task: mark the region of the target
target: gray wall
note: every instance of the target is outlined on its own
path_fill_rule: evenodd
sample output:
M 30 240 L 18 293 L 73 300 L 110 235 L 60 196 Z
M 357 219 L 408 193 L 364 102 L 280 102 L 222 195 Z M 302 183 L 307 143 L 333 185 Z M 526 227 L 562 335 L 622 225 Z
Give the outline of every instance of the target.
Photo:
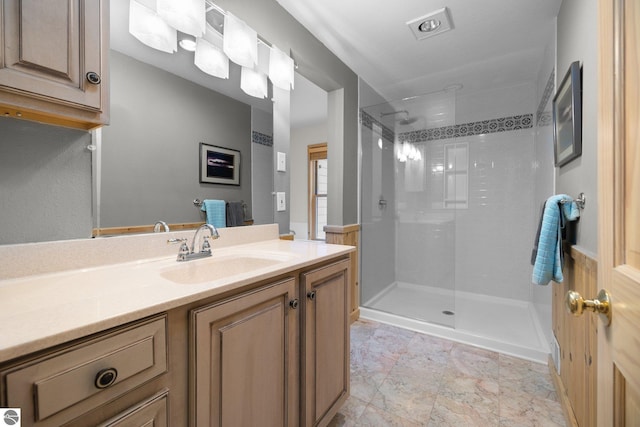
M 575 197 L 581 192 L 585 193 L 587 200 L 585 209 L 581 211 L 581 216 L 578 226 L 577 244 L 593 254 L 597 254 L 597 106 L 598 102 L 597 63 L 597 0 L 563 0 L 557 22 L 557 51 L 556 88 L 562 80 L 572 61 L 580 61 L 582 65 L 582 80 L 583 90 L 582 97 L 583 115 L 582 138 L 582 156 L 561 168 L 556 169 L 556 192 L 568 194 Z
M 344 225 L 358 222 L 357 209 L 358 115 L 358 76 L 321 43 L 274 0 L 218 0 L 216 4 L 244 20 L 262 36 L 285 52 L 291 53 L 298 67 L 297 72 L 329 93 L 344 88 L 344 99 L 342 111 L 343 127 L 341 141 L 328 141 L 329 156 L 340 153 L 339 161 L 328 160 L 333 166 L 340 165 L 340 170 L 332 169 L 329 181 L 329 189 L 339 187 L 341 190 L 329 194 L 329 219 L 339 221 L 330 225 Z M 331 201 L 331 194 L 338 197 L 335 203 Z
M 18 243 L 90 237 L 92 228 L 91 169 L 91 152 L 86 148 L 91 142 L 90 133 L 9 118 L 0 117 L 0 204 L 1 208 L 0 235 L 0 244 Z
M 102 175 L 100 227 L 109 227 L 151 224 L 158 220 L 180 223 L 201 221 L 205 217 L 192 203 L 193 199 L 221 199 L 229 201 L 245 201 L 251 213 L 251 108 L 247 105 L 166 72 L 133 59 L 118 52 L 111 51 L 111 124 L 102 130 Z M 199 182 L 199 142 L 241 151 L 240 186 L 216 184 L 203 184 Z
M 251 164 L 252 172 L 252 205 L 253 219 L 255 224 L 268 224 L 274 222 L 274 197 L 272 193 L 274 191 L 273 180 L 274 176 L 273 147 L 254 142 L 251 144 L 252 156 L 252 160 Z M 252 110 L 252 130 L 273 137 L 273 115 L 269 113 L 254 107 Z

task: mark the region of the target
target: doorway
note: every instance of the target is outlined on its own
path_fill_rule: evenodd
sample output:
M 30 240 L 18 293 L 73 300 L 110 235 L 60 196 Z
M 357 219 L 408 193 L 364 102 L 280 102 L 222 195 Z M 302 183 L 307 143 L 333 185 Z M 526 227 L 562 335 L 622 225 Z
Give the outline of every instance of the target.
M 324 228 L 327 224 L 327 203 L 328 173 L 327 150 L 327 143 L 308 145 L 308 194 L 309 208 L 308 212 L 309 224 L 308 235 L 310 240 L 325 240 L 325 235 Z

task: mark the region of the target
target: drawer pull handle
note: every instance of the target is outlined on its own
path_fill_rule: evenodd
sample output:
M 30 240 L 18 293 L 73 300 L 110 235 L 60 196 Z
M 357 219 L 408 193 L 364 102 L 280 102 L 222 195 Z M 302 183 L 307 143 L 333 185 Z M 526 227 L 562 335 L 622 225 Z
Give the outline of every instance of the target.
M 116 380 L 118 374 L 116 368 L 108 368 L 102 370 L 97 373 L 95 380 L 95 386 L 99 389 L 103 389 L 107 388 L 113 384 Z
M 307 295 L 308 299 L 312 301 L 315 300 L 316 296 L 316 292 L 315 291 L 311 291 L 307 293 Z
M 298 299 L 294 299 L 290 301 L 289 304 L 292 309 L 297 309 L 299 304 L 299 303 Z

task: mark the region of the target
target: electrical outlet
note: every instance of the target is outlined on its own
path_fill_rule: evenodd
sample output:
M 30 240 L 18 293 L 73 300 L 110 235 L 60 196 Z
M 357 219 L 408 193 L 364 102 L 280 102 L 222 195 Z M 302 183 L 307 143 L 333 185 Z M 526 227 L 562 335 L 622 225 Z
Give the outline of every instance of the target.
M 284 192 L 277 192 L 276 195 L 276 207 L 277 211 L 285 211 L 286 209 L 286 193 Z

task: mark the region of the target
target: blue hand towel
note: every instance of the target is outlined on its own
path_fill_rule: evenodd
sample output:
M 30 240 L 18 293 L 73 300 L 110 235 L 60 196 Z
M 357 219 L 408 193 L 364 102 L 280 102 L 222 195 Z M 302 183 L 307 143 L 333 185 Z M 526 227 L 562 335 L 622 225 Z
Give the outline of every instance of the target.
M 217 228 L 222 228 L 226 227 L 226 204 L 224 200 L 215 200 L 205 199 L 202 204 L 201 210 L 206 212 L 207 223 L 212 225 Z
M 564 195 L 556 195 L 547 199 L 544 210 L 540 232 L 536 257 L 532 277 L 533 283 L 540 285 L 546 285 L 552 280 L 559 283 L 563 281 L 562 269 L 563 265 L 561 242 L 562 238 L 562 229 L 566 220 L 573 221 L 579 217 L 579 210 L 576 204 L 570 196 Z

